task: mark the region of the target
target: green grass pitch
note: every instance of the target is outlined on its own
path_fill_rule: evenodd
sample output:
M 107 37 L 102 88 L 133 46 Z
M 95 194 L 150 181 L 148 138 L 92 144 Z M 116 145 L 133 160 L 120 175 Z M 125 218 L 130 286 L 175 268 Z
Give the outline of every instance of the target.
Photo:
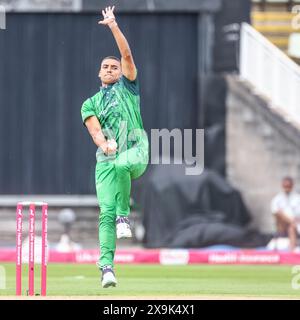
M 103 289 L 100 284 L 100 273 L 95 265 L 89 264 L 48 264 L 47 296 L 74 297 L 79 296 L 88 298 L 92 296 L 101 298 L 116 297 L 124 298 L 128 297 L 165 299 L 204 298 L 259 298 L 296 298 L 300 298 L 300 290 L 292 289 L 292 280 L 295 275 L 292 274 L 292 266 L 255 266 L 235 265 L 231 266 L 213 265 L 168 266 L 152 265 L 116 265 L 116 274 L 119 285 L 115 288 Z M 0 289 L 0 296 L 15 296 L 15 265 L 0 263 L 0 267 L 4 270 L 6 275 L 5 279 L 6 289 Z M 40 289 L 40 270 L 38 265 L 35 270 L 36 279 L 35 284 L 37 293 Z M 25 292 L 28 280 L 26 266 L 23 269 L 23 291 Z

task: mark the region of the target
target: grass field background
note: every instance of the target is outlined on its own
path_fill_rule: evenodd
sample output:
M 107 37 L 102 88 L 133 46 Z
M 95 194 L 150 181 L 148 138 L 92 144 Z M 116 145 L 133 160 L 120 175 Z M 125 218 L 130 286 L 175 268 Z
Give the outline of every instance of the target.
M 139 297 L 184 298 L 218 297 L 231 298 L 255 297 L 260 298 L 266 297 L 275 298 L 300 298 L 300 290 L 292 289 L 292 266 L 247 266 L 243 265 L 225 266 L 200 265 L 180 266 L 138 265 L 116 265 L 116 274 L 119 285 L 115 288 L 103 289 L 100 284 L 100 273 L 95 265 L 73 264 L 48 264 L 48 285 L 47 296 L 92 296 L 107 297 L 112 296 L 129 297 L 134 296 Z M 15 264 L 0 264 L 6 275 L 6 289 L 0 291 L 0 296 L 15 296 Z M 35 285 L 38 294 L 40 290 L 40 270 L 38 265 L 35 269 L 36 277 Z M 26 292 L 28 280 L 26 265 L 23 269 L 23 291 Z

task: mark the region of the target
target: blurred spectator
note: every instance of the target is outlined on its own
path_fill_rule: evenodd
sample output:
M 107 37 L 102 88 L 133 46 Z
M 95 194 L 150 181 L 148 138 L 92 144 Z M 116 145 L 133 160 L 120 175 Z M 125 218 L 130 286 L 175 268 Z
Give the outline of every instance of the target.
M 64 208 L 66 209 L 61 210 L 58 216 L 58 221 L 62 224 L 64 228 L 64 232 L 61 236 L 60 240 L 56 247 L 56 250 L 62 252 L 70 252 L 74 251 L 79 250 L 81 249 L 81 245 L 76 243 L 71 240 L 70 235 L 71 228 L 76 219 L 76 217 L 75 213 L 72 209 L 68 208 Z
M 277 232 L 277 237 L 284 236 L 288 235 L 289 241 L 289 248 L 291 251 L 295 251 L 297 246 L 297 236 L 299 235 L 300 227 L 300 194 L 293 191 L 294 185 L 294 180 L 290 177 L 285 177 L 282 181 L 282 191 L 273 198 L 271 204 L 271 210 L 276 220 Z
M 60 252 L 71 252 L 79 250 L 83 249 L 81 248 L 83 247 L 79 244 L 72 241 L 71 240 L 68 234 L 63 234 L 60 239 L 59 243 L 56 246 L 56 250 Z

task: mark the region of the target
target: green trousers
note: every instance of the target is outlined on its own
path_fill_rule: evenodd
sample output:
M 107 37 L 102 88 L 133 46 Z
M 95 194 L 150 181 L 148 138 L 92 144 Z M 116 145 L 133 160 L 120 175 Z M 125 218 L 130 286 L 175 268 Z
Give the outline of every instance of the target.
M 107 265 L 114 266 L 114 258 L 116 247 L 116 216 L 128 216 L 130 212 L 130 204 L 131 180 L 139 177 L 145 172 L 148 162 L 148 144 L 140 144 L 121 153 L 112 161 L 106 162 L 98 162 L 96 165 L 95 175 L 97 196 L 100 208 L 99 221 L 99 236 L 101 256 L 100 254 L 99 268 L 102 268 Z

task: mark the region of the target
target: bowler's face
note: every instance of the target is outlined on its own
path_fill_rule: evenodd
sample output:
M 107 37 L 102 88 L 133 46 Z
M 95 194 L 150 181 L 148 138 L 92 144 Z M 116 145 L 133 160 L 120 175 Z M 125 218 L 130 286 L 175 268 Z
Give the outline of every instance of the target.
M 101 68 L 99 73 L 99 77 L 101 80 L 103 84 L 112 84 L 118 81 L 122 75 L 121 66 L 120 62 L 116 60 L 112 59 L 104 59 L 101 64 Z

